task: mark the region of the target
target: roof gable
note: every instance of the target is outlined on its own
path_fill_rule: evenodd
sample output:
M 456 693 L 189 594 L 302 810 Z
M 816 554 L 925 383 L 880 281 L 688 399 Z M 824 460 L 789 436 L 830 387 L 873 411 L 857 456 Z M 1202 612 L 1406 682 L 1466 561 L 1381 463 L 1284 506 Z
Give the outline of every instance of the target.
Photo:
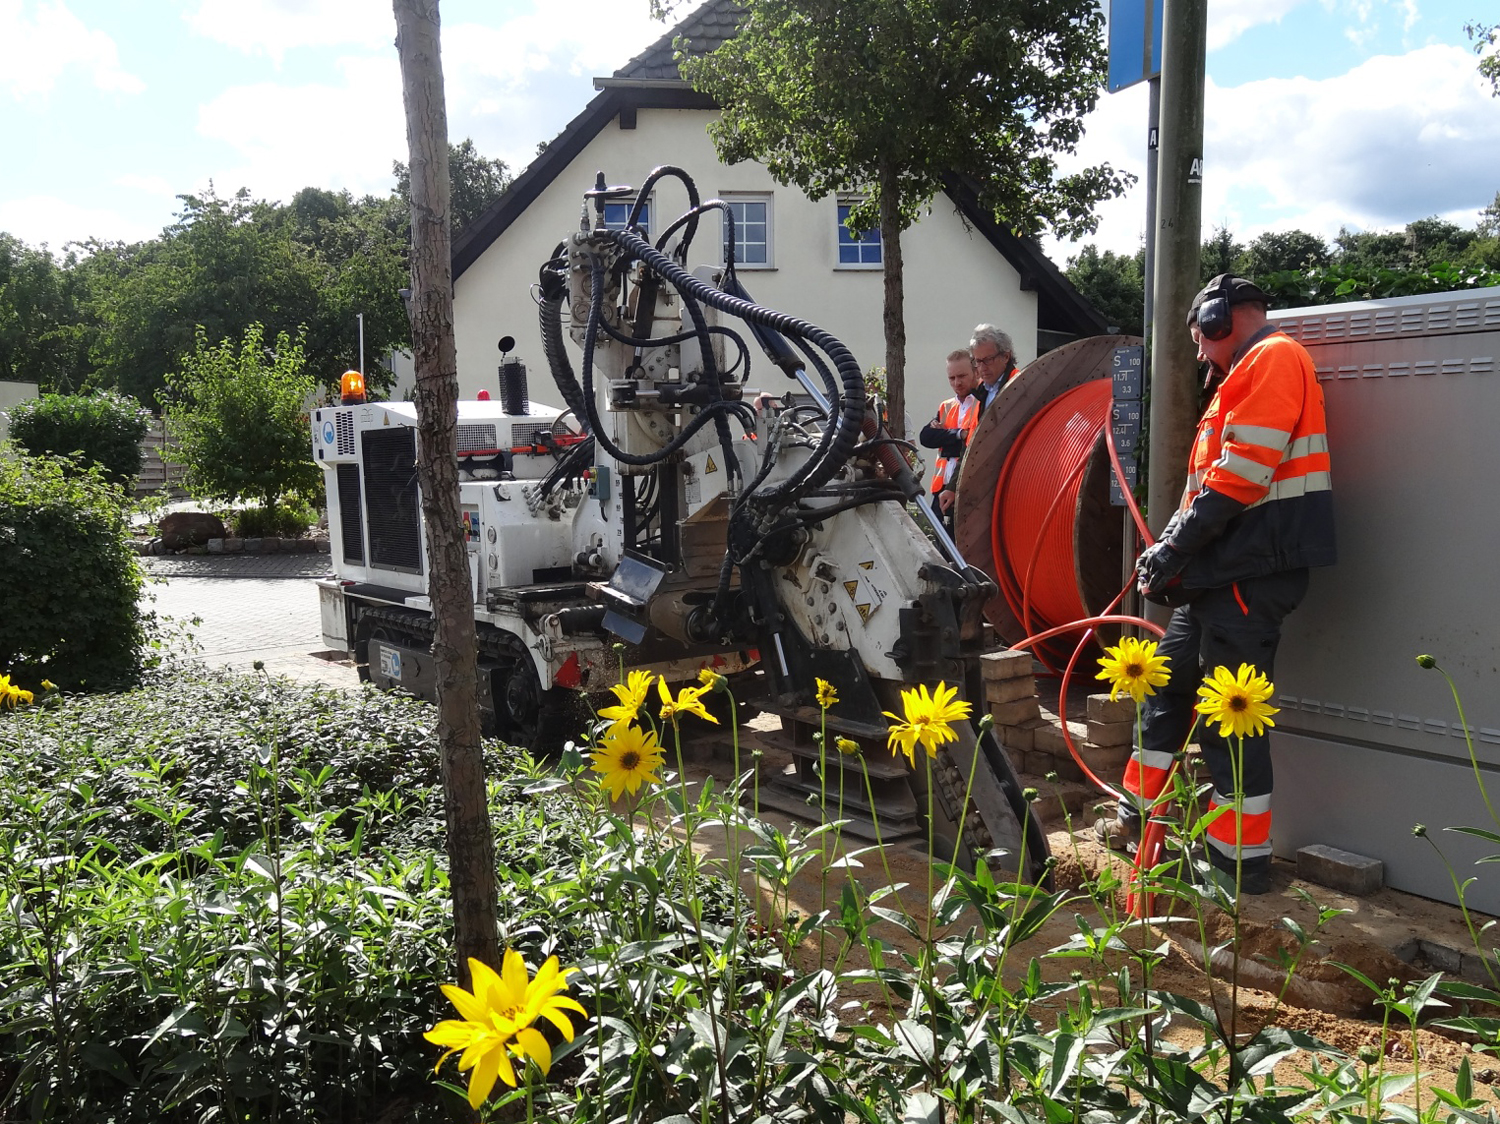
M 675 57 L 675 39 L 680 36 L 686 40 L 691 54 L 711 53 L 736 34 L 746 11 L 736 0 L 708 0 L 644 51 L 614 73 L 613 77 L 620 79 L 682 80 Z

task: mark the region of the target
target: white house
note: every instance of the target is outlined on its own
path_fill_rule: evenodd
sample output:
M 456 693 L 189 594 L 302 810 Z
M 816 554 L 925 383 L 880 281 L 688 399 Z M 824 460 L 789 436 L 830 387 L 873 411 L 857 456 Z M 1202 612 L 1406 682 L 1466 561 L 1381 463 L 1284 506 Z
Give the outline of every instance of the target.
M 545 364 L 532 288 L 557 244 L 579 226 L 585 194 L 601 171 L 610 185 L 640 185 L 657 165 L 675 164 L 694 178 L 701 199 L 720 197 L 734 205 L 739 278 L 757 302 L 808 320 L 843 340 L 866 370 L 883 364 L 881 245 L 875 232 L 855 241 L 840 223 L 849 200 L 829 197 L 814 201 L 796 187 L 779 185 L 759 163 L 722 164 L 705 129 L 718 114 L 714 103 L 679 78 L 672 41 L 680 34 L 697 51 L 710 51 L 734 33 L 742 11 L 730 0 L 711 0 L 610 78 L 595 79 L 598 94 L 454 245 L 455 323 L 460 385 L 464 397 L 496 385 L 500 338 L 515 337 L 514 354 L 527 364 L 532 398 L 562 406 Z M 1012 333 L 1020 365 L 1068 339 L 1105 331 L 1103 319 L 1035 245 L 998 227 L 957 180 L 904 235 L 908 415 L 919 426 L 948 392 L 944 357 L 967 343 L 973 326 L 990 321 Z M 688 208 L 687 195 L 677 180 L 663 179 L 647 201 L 649 233 L 657 233 Z M 688 267 L 723 262 L 721 218 L 707 214 L 688 255 Z M 781 391 L 788 380 L 757 355 L 748 386 Z M 629 204 L 612 204 L 605 221 L 624 221 Z

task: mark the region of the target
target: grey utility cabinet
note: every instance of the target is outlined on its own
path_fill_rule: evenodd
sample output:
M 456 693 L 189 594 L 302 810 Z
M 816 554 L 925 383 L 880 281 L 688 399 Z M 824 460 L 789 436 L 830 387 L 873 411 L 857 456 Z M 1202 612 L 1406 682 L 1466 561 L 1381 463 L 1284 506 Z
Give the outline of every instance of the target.
M 1434 655 L 1457 681 L 1483 784 L 1500 811 L 1500 392 L 1500 288 L 1280 311 L 1272 319 L 1311 351 L 1326 398 L 1339 549 L 1338 565 L 1314 572 L 1308 598 L 1287 623 L 1276 669 L 1274 845 L 1285 858 L 1307 844 L 1328 844 L 1383 860 L 1388 885 L 1433 898 L 1455 900 L 1450 874 L 1430 843 L 1413 836 L 1413 825 L 1424 824 L 1463 880 L 1474 875 L 1469 904 L 1500 914 L 1500 864 L 1473 865 L 1500 846 L 1442 829 L 1470 825 L 1500 832 L 1481 796 L 1453 698 L 1439 673 L 1418 668 L 1417 654 Z

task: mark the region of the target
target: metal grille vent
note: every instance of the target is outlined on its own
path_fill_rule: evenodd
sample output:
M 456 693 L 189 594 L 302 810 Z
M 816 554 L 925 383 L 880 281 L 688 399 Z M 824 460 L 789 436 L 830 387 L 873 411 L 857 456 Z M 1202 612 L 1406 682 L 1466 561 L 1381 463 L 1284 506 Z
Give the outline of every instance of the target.
M 337 465 L 337 490 L 340 512 L 340 525 L 343 548 L 343 558 L 345 562 L 362 564 L 364 560 L 361 503 L 361 490 L 358 465 L 345 463 Z
M 533 423 L 513 424 L 512 429 L 512 447 L 518 447 L 536 445 L 540 433 L 550 432 L 551 422 L 545 423 Z
M 476 452 L 492 452 L 497 450 L 496 427 L 492 424 L 458 424 L 456 428 L 456 448 L 458 455 Z
M 420 507 L 415 459 L 415 429 L 405 426 L 395 426 L 390 428 L 370 429 L 363 432 L 364 487 L 366 498 L 366 515 L 369 539 L 369 564 L 373 567 L 413 573 L 422 573 L 420 534 Z
M 356 450 L 353 410 L 338 410 L 335 415 L 336 437 L 336 455 L 340 457 L 350 457 L 354 455 Z

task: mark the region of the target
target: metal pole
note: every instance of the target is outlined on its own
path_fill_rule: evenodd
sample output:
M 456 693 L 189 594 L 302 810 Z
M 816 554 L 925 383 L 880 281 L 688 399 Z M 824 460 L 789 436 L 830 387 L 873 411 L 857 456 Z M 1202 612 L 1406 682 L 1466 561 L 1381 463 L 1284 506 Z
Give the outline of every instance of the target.
M 1203 100 L 1206 58 L 1206 0 L 1165 0 L 1158 164 L 1156 242 L 1153 275 L 1149 476 L 1147 519 L 1153 534 L 1160 533 L 1176 506 L 1186 477 L 1186 466 L 1196 425 L 1198 388 L 1196 350 L 1185 325 L 1185 314 L 1199 283 L 1202 191 Z
M 1148 356 L 1150 352 L 1152 336 L 1154 273 L 1156 254 L 1157 194 L 1161 99 L 1161 80 L 1159 75 L 1148 80 L 1149 94 L 1146 169 L 1146 228 L 1144 244 L 1143 278 L 1144 300 L 1144 329 L 1143 334 Z
M 364 334 L 363 313 L 357 313 L 359 333 L 359 370 L 362 376 L 365 372 L 365 351 Z

